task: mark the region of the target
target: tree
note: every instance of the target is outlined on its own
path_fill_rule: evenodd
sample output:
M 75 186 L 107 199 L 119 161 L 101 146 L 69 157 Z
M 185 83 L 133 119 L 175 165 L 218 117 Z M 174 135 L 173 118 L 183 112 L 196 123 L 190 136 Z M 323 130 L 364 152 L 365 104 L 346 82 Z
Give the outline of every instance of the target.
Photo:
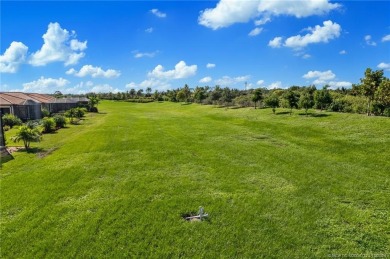
M 194 91 L 194 100 L 199 103 L 200 103 L 206 98 L 207 94 L 205 88 L 201 87 L 196 87 Z
M 256 89 L 255 89 L 253 93 L 252 100 L 254 103 L 254 107 L 256 110 L 256 104 L 257 102 L 261 102 L 263 99 L 264 98 L 262 92 L 260 88 Z M 260 107 L 260 104 L 259 105 Z
M 63 96 L 63 94 L 59 91 L 55 91 L 54 93 L 54 97 L 57 98 L 62 98 Z
M 11 137 L 11 138 L 14 142 L 18 142 L 22 140 L 24 144 L 25 149 L 28 150 L 31 142 L 38 142 L 42 139 L 41 134 L 38 128 L 28 128 L 30 127 L 24 125 L 20 127 L 15 136 Z
M 315 104 L 318 109 L 319 107 L 321 111 L 329 106 L 332 102 L 332 98 L 328 89 L 328 85 L 324 86 L 322 90 L 319 90 L 315 92 L 314 97 Z
M 89 99 L 88 102 L 89 111 L 92 112 L 98 112 L 97 107 L 96 107 L 99 103 L 100 101 L 98 97 L 96 96 L 89 96 L 88 99 Z
M 278 108 L 279 106 L 279 98 L 277 94 L 275 93 L 273 93 L 267 97 L 264 101 L 266 105 L 272 107 L 272 110 L 274 114 L 275 114 L 277 106 Z
M 131 89 L 129 93 L 130 93 L 131 98 L 135 98 L 134 97 L 136 93 L 136 90 L 135 89 Z
M 307 110 L 308 112 L 308 109 L 313 107 L 314 103 L 312 95 L 307 91 L 305 91 L 300 97 L 299 101 L 299 105 L 300 107 L 305 109 L 306 116 L 308 115 Z
M 150 97 L 151 95 L 152 90 L 151 87 L 147 87 L 146 90 L 146 97 Z
M 373 99 L 374 101 L 375 93 L 384 78 L 383 75 L 384 74 L 383 70 L 372 71 L 370 68 L 367 68 L 365 72 L 365 77 L 361 79 L 361 90 L 363 95 L 366 96 L 368 101 L 367 106 L 367 115 L 370 116 L 371 114 L 371 106 Z
M 388 78 L 384 78 L 375 93 L 375 100 L 381 107 L 382 108 L 381 113 L 382 115 L 384 110 L 390 110 L 390 79 Z
M 182 88 L 181 90 L 177 92 L 176 97 L 176 99 L 180 101 L 185 102 L 186 98 L 186 95 L 184 91 L 183 90 Z
M 292 109 L 294 108 L 298 108 L 298 105 L 299 97 L 291 88 L 284 93 L 283 97 L 286 101 L 288 106 L 290 109 L 290 116 L 292 113 Z

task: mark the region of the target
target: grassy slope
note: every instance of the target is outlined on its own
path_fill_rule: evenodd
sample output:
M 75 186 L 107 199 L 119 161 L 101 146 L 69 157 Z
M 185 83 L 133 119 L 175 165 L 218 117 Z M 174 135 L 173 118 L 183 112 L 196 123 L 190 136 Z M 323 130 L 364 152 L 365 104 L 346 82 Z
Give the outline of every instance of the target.
M 105 114 L 89 115 L 83 125 L 70 127 L 51 135 L 45 135 L 43 143 L 33 144 L 45 150 L 58 148 L 43 158 L 31 153 L 19 152 L 15 154 L 15 160 L 5 163 L 1 171 L 1 256 L 8 257 L 131 256 L 276 257 L 326 256 L 330 254 L 356 254 L 385 253 L 389 252 L 390 228 L 389 223 L 390 185 L 389 174 L 390 119 L 349 114 L 323 113 L 330 116 L 310 117 L 284 114 L 272 115 L 270 110 L 237 109 L 229 110 L 206 106 L 165 103 L 140 104 L 104 102 L 98 109 Z M 209 222 L 189 223 L 181 219 L 181 213 L 196 211 L 201 204 L 210 215 Z

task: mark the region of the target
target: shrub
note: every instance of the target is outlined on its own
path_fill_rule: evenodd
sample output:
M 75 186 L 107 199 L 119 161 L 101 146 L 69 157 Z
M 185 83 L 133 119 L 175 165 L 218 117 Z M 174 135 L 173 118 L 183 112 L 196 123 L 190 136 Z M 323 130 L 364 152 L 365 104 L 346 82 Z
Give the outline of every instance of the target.
M 42 139 L 40 131 L 36 128 L 34 128 L 32 129 L 24 125 L 24 126 L 19 127 L 19 129 L 15 136 L 11 137 L 11 138 L 14 142 L 18 142 L 22 140 L 24 143 L 25 148 L 27 151 L 30 145 L 30 142 L 38 142 Z
M 38 120 L 29 120 L 31 121 L 27 121 L 25 124 L 27 127 L 31 129 L 38 128 L 39 125 L 40 127 L 40 122 L 42 121 Z
M 56 127 L 56 124 L 53 118 L 51 118 L 45 117 L 44 119 L 43 117 L 41 124 L 43 128 L 43 132 L 46 133 L 50 133 L 54 131 L 55 131 Z
M 98 113 L 98 108 L 96 107 L 92 107 L 88 110 L 91 112 Z
M 53 119 L 55 123 L 55 127 L 58 129 L 59 128 L 64 128 L 66 124 L 66 118 L 63 116 L 58 114 L 54 116 Z
M 45 108 L 44 107 L 41 111 L 42 115 L 42 117 L 50 117 L 50 112 Z
M 9 125 L 5 125 L 3 128 L 4 131 L 6 131 L 10 130 L 10 126 Z
M 4 114 L 2 118 L 3 125 L 2 126 L 8 125 L 11 128 L 16 125 L 21 125 L 22 123 L 21 119 L 16 116 L 12 114 Z

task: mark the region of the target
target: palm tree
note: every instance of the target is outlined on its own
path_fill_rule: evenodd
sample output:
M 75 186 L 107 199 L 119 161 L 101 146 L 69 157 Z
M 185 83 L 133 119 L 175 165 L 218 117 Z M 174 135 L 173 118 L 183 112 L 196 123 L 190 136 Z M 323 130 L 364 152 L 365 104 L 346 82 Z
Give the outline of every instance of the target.
M 28 128 L 30 127 L 24 125 L 20 127 L 15 136 L 11 137 L 11 138 L 14 142 L 18 142 L 22 140 L 24 142 L 24 146 L 26 150 L 28 150 L 31 142 L 38 142 L 40 141 L 42 137 L 40 131 L 39 132 L 38 128 Z

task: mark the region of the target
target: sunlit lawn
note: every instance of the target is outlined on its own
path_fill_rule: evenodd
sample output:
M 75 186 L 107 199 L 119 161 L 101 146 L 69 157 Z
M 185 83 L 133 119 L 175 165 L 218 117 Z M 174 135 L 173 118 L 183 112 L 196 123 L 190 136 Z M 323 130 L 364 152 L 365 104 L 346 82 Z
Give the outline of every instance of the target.
M 275 116 L 270 109 L 228 109 L 194 104 L 160 103 L 139 104 L 107 101 L 99 105 L 100 114 L 88 114 L 82 124 L 62 129 L 54 134 L 45 135 L 42 142 L 33 144 L 33 152 L 16 151 L 13 160 L 3 164 L 1 171 L 1 258 L 120 257 L 247 257 L 286 258 L 325 257 L 332 255 L 380 254 L 390 256 L 390 118 L 312 111 L 312 116 L 299 115 L 304 111 L 294 111 L 292 116 L 279 108 Z M 210 216 L 204 222 L 189 222 L 182 219 L 182 214 L 196 211 L 202 205 Z M 15 130 L 5 132 L 8 139 Z M 16 145 L 9 140 L 8 145 Z

